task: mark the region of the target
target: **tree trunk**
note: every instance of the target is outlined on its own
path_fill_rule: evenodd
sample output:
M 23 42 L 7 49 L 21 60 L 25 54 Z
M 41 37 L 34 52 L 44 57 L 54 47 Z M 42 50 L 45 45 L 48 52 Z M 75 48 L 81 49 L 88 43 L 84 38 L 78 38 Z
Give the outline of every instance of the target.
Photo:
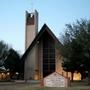
M 66 72 L 66 76 L 68 79 L 68 72 Z
M 85 79 L 84 78 L 83 74 L 84 76 L 83 72 L 80 72 L 81 76 L 81 80 Z
M 71 72 L 71 80 L 73 83 L 73 78 L 74 72 Z
M 15 72 L 10 72 L 10 79 L 12 79 L 12 78 L 15 74 Z
M 86 78 L 86 74 L 83 70 L 81 73 L 80 71 L 81 76 L 81 80 L 85 79 Z
M 90 85 L 90 68 L 88 71 L 88 85 Z

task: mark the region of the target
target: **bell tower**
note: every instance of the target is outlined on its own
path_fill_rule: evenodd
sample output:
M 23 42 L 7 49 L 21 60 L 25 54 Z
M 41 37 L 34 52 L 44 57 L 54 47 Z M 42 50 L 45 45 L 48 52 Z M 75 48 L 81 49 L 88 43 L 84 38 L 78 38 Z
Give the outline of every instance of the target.
M 38 13 L 35 9 L 35 11 L 30 13 L 27 11 L 26 12 L 26 22 L 25 29 L 26 27 L 25 32 L 25 50 L 28 48 L 34 39 L 38 32 Z

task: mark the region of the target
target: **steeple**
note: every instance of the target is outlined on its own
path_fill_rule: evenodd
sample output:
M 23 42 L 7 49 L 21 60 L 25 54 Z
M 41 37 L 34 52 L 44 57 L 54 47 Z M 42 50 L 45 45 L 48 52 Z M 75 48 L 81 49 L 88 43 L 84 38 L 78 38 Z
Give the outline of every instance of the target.
M 27 11 L 26 12 L 26 22 L 25 27 L 26 25 L 25 34 L 25 51 L 27 49 L 34 39 L 38 32 L 38 13 L 35 9 L 35 11 L 30 13 Z

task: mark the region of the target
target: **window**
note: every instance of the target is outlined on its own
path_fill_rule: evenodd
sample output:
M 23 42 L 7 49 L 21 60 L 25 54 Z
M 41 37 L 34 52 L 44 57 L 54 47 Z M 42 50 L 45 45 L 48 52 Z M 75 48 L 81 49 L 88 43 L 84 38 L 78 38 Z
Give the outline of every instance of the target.
M 53 38 L 47 33 L 45 33 L 43 37 L 43 77 L 44 77 L 50 74 L 55 71 L 55 42 Z

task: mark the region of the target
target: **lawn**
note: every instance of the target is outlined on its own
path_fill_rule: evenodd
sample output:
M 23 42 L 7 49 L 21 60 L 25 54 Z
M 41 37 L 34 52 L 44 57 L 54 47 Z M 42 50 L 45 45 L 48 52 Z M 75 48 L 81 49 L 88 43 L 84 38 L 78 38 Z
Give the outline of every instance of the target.
M 90 86 L 85 86 L 87 87 L 84 86 L 82 87 L 75 87 L 63 88 L 39 88 L 33 87 L 29 87 L 25 90 L 90 90 Z
M 22 83 L 24 84 L 22 84 L 18 83 L 20 84 L 14 83 L 0 83 L 0 90 L 90 90 L 90 85 L 89 87 L 86 83 L 82 82 L 75 82 L 73 83 L 72 83 L 70 87 L 66 88 L 57 88 L 53 87 L 55 88 L 52 88 L 48 87 L 50 88 L 45 87 L 41 87 L 36 85 L 31 84 L 33 85 L 29 84 Z

